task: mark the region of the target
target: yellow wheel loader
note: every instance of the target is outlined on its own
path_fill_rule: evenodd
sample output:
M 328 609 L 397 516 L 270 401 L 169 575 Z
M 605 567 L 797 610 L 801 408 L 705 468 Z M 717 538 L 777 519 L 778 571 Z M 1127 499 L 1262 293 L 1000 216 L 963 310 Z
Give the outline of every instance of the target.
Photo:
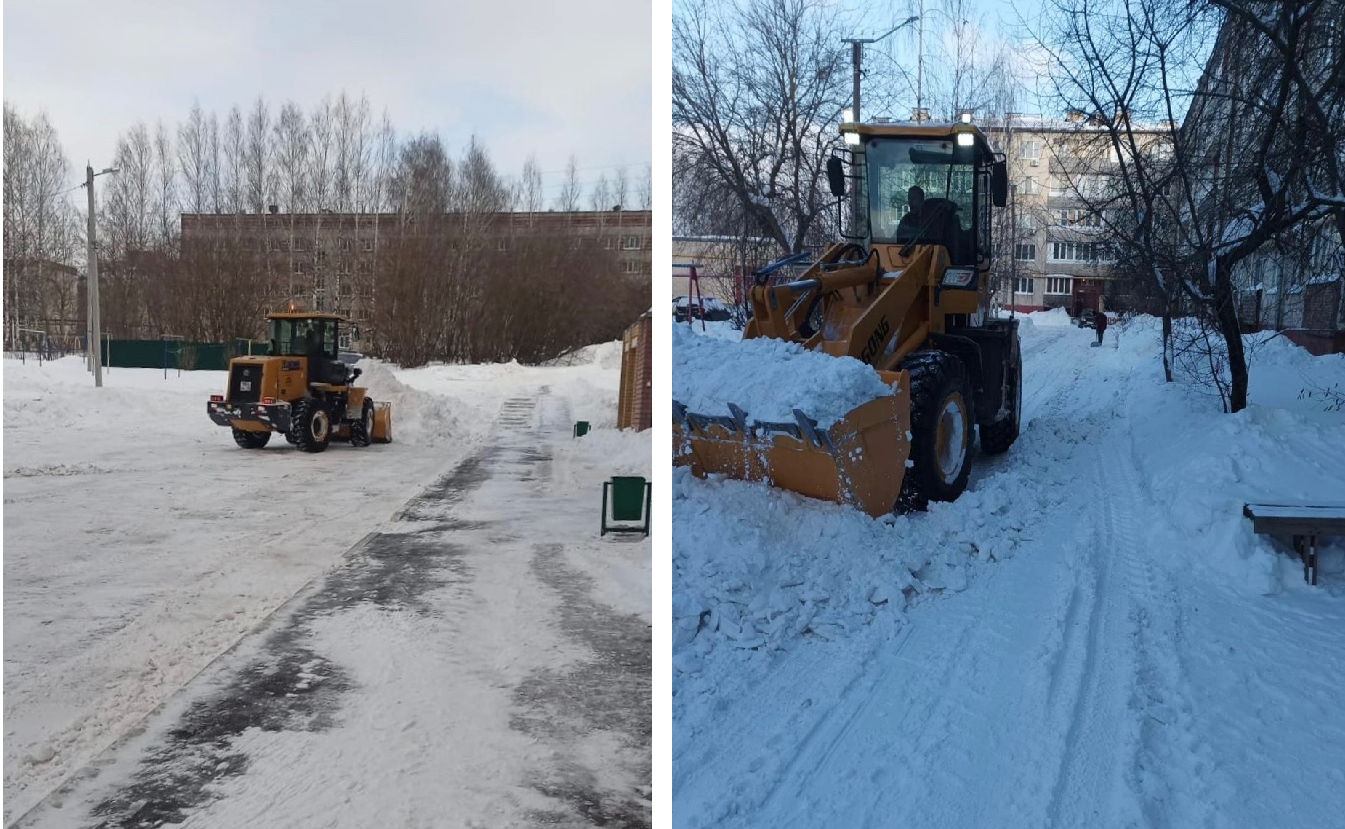
M 337 359 L 340 327 L 346 319 L 339 315 L 290 311 L 268 314 L 269 356 L 236 357 L 230 361 L 227 394 L 209 396 L 207 415 L 218 425 L 231 428 L 234 440 L 241 448 L 260 449 L 266 446 L 275 431 L 283 434 L 288 442 L 307 452 L 322 452 L 332 440 L 347 441 L 353 446 L 391 442 L 391 403 L 375 403 L 364 388 L 352 385 L 362 372 Z
M 1016 319 L 994 319 L 990 312 L 991 210 L 1006 204 L 1007 174 L 1003 155 L 994 152 L 979 129 L 970 123 L 842 124 L 850 159 L 832 156 L 827 167 L 830 190 L 840 200 L 850 191 L 851 235 L 831 247 L 796 280 L 777 285 L 760 278 L 750 292 L 750 317 L 743 338 L 774 337 L 837 357 L 852 357 L 872 366 L 896 394 L 866 402 L 823 431 L 806 412 L 795 410 L 793 422 L 760 422 L 732 403 L 725 413 L 693 413 L 674 400 L 674 465 L 689 465 L 695 475 L 715 474 L 760 481 L 813 497 L 850 504 L 875 517 L 897 510 L 924 509 L 929 501 L 954 501 L 966 489 L 974 434 L 978 428 L 983 453 L 1006 453 L 1019 434 L 1022 368 Z

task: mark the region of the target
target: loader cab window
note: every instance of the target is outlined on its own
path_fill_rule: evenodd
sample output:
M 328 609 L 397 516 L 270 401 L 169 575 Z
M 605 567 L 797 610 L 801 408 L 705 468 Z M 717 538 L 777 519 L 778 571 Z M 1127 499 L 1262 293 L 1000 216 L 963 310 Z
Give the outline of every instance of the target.
M 867 141 L 866 156 L 872 241 L 877 244 L 938 244 L 947 246 L 953 265 L 975 265 L 977 242 L 975 231 L 976 197 L 975 146 L 957 146 L 951 136 L 947 138 L 872 138 Z
M 315 346 L 321 350 L 323 356 L 333 359 L 338 357 L 338 321 L 329 319 L 274 319 L 269 322 L 270 327 L 269 336 L 272 355 L 308 356 Z

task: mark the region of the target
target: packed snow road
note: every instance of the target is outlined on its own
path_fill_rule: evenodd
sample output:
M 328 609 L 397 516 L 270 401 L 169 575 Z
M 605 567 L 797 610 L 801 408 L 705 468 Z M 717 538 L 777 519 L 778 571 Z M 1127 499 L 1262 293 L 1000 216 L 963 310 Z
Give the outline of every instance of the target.
M 606 809 L 641 809 L 637 743 L 648 740 L 621 717 L 597 727 L 574 726 L 577 709 L 546 717 L 553 677 L 580 687 L 595 673 L 635 705 L 648 703 L 649 544 L 598 543 L 596 530 L 602 480 L 613 474 L 648 474 L 648 436 L 613 431 L 618 345 L 597 347 L 568 367 L 438 366 L 396 373 L 376 364 L 366 370 L 377 398 L 394 400 L 394 444 L 358 450 L 340 444 L 315 457 L 281 446 L 246 453 L 203 418 L 203 391 L 217 391 L 223 374 L 164 379 L 160 373 L 113 370 L 108 388 L 96 392 L 78 365 L 5 366 L 5 619 L 6 825 L 42 803 L 23 825 L 117 824 L 129 815 L 184 815 L 191 825 L 343 825 L 319 803 L 296 819 L 310 784 L 338 790 L 352 825 L 372 825 L 370 815 L 403 814 L 407 826 L 448 809 L 475 820 L 473 809 L 501 811 L 516 788 L 527 815 L 551 816 L 564 826 L 576 809 L 565 792 Z M 494 783 L 475 791 L 471 774 L 454 772 L 479 747 L 504 745 L 511 734 L 529 748 Z M 608 627 L 599 635 L 557 610 L 562 595 Z M 153 413 L 162 429 L 156 440 L 134 444 L 107 436 L 130 434 Z M 595 428 L 584 441 L 568 440 L 570 419 L 589 419 Z M 398 773 L 423 785 L 404 798 Z M 236 821 L 234 810 L 283 818 Z M 596 752 L 578 733 L 607 741 Z M 72 421 L 63 413 L 79 409 L 89 416 Z M 630 662 L 643 640 L 643 661 Z
M 1256 370 L 1262 404 L 1237 417 L 1206 413 L 1187 393 L 1158 383 L 1145 325 L 1140 323 L 1100 350 L 1087 347 L 1093 333 L 1062 326 L 1024 326 L 1025 424 L 1020 442 L 1004 457 L 980 460 L 964 499 L 921 515 L 871 522 L 851 511 L 738 482 L 702 482 L 680 474 L 674 502 L 675 525 L 699 528 L 674 540 L 674 823 L 679 826 L 912 826 L 937 827 L 1330 826 L 1345 807 L 1345 711 L 1338 703 L 1345 676 L 1343 552 L 1334 547 L 1320 589 L 1303 586 L 1300 567 L 1241 524 L 1240 501 L 1262 494 L 1345 502 L 1345 426 L 1338 413 L 1293 412 L 1291 385 L 1301 372 L 1345 375 L 1345 359 L 1312 360 L 1272 345 Z

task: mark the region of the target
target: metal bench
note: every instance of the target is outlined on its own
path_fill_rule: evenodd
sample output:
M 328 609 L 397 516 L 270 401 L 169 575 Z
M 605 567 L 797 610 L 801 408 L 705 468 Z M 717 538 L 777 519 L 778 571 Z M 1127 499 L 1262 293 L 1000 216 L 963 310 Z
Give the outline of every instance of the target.
M 1345 503 L 1311 504 L 1249 504 L 1244 505 L 1244 515 L 1252 520 L 1254 533 L 1260 534 L 1288 536 L 1292 538 L 1293 547 L 1303 561 L 1305 581 L 1313 585 L 1317 585 L 1317 546 L 1319 537 L 1345 536 Z

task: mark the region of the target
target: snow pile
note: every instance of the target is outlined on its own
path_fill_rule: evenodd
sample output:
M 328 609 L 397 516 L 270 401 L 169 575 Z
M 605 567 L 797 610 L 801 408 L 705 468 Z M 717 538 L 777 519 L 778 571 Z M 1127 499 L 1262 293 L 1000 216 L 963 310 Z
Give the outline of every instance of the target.
M 1026 318 L 1035 326 L 1051 327 L 1072 326 L 1072 319 L 1064 308 L 1057 307 L 1046 311 L 1033 312 L 1023 315 L 1019 315 L 1020 319 Z
M 752 420 L 794 422 L 793 409 L 800 409 L 825 429 L 856 407 L 875 398 L 894 394 L 870 366 L 856 359 L 833 357 L 773 338 L 761 338 L 731 342 L 698 336 L 674 325 L 672 397 L 693 412 L 711 415 L 730 414 L 726 404 L 733 403 L 744 409 Z
M 461 440 L 463 429 L 459 416 L 460 406 L 453 398 L 416 389 L 399 380 L 392 367 L 380 361 L 367 358 L 359 362 L 363 372 L 356 383 L 367 387 L 370 395 L 375 402 L 392 402 L 392 440 L 418 446 L 433 447 L 448 441 Z
M 570 367 L 582 365 L 595 365 L 608 370 L 620 370 L 623 346 L 621 339 L 611 342 L 585 346 L 571 353 L 545 364 L 546 367 Z

